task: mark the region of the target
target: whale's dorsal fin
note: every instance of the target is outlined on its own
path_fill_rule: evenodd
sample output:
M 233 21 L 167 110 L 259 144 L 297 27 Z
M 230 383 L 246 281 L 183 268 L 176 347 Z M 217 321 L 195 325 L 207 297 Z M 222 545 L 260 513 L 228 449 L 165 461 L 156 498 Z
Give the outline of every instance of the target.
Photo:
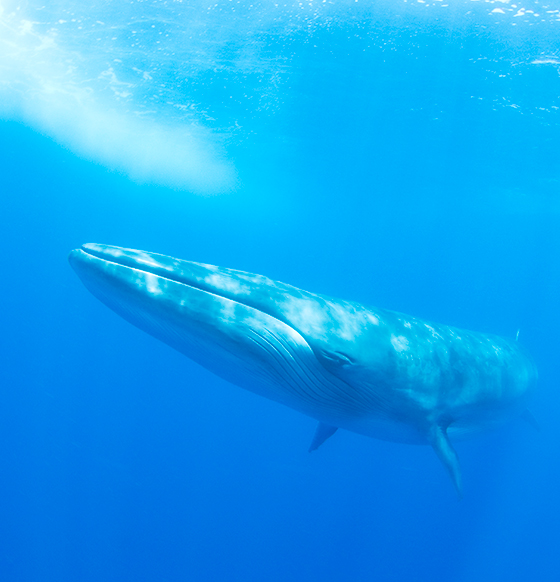
M 434 425 L 430 431 L 429 437 L 429 441 L 439 458 L 448 471 L 452 479 L 460 499 L 462 496 L 462 491 L 461 474 L 458 456 L 451 444 L 447 432 L 447 427 L 443 427 L 439 425 Z
M 315 450 L 324 442 L 336 432 L 338 427 L 336 427 L 320 422 L 317 427 L 311 444 L 309 448 L 309 453 Z

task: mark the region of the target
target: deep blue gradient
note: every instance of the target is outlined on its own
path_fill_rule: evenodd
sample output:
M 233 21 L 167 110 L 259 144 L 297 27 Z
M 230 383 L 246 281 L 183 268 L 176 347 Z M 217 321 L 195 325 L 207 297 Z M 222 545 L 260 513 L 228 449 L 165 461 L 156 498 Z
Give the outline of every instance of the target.
M 215 86 L 199 90 L 214 119 L 239 119 L 242 131 L 223 146 L 239 177 L 233 192 L 207 197 L 154 184 L 140 184 L 78 156 L 22 123 L 6 120 L 0 126 L 0 306 L 0 581 L 368 581 L 491 582 L 559 579 L 560 385 L 559 335 L 560 243 L 559 64 L 530 65 L 542 55 L 556 27 L 549 23 L 516 35 L 504 24 L 491 28 L 458 11 L 440 20 L 408 14 L 319 29 L 310 38 L 296 31 L 290 45 L 290 75 L 277 108 L 268 112 L 226 102 Z M 66 262 L 67 252 L 88 241 L 141 249 L 262 274 L 315 292 L 400 311 L 448 325 L 519 338 L 539 367 L 539 388 L 531 408 L 542 429 L 537 431 L 522 421 L 457 445 L 463 471 L 464 499 L 458 502 L 450 480 L 431 449 L 381 442 L 340 431 L 313 454 L 307 454 L 316 422 L 226 383 L 117 317 L 87 292 Z M 266 46 L 270 54 L 286 51 L 285 39 Z

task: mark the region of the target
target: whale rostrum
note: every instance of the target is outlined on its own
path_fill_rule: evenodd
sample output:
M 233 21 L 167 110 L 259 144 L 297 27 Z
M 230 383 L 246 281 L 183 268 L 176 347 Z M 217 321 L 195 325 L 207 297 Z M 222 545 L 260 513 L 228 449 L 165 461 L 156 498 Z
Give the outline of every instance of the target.
M 339 428 L 394 442 L 431 445 L 450 474 L 460 495 L 461 479 L 458 459 L 450 440 L 488 429 L 524 412 L 526 398 L 536 383 L 537 373 L 534 364 L 516 341 L 431 323 L 404 314 L 322 296 L 255 274 L 178 259 L 149 252 L 91 243 L 71 252 L 68 260 L 87 288 L 101 301 L 131 323 L 159 339 L 226 380 L 319 420 L 319 424 L 309 450 L 315 450 Z

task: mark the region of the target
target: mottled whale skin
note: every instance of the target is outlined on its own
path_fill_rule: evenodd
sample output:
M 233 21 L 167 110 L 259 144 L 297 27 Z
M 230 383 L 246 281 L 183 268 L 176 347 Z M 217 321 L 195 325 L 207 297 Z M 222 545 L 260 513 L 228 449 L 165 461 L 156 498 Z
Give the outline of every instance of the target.
M 258 275 L 179 259 L 148 252 L 91 243 L 71 252 L 68 260 L 87 288 L 101 301 L 130 322 L 173 347 L 226 380 L 313 417 L 320 422 L 311 449 L 315 449 L 339 428 L 384 440 L 414 444 L 430 444 L 448 470 L 460 494 L 461 480 L 457 456 L 448 438 L 463 437 L 496 425 L 525 411 L 525 400 L 537 381 L 536 366 L 515 341 L 431 323 L 396 312 L 372 308 L 311 293 Z

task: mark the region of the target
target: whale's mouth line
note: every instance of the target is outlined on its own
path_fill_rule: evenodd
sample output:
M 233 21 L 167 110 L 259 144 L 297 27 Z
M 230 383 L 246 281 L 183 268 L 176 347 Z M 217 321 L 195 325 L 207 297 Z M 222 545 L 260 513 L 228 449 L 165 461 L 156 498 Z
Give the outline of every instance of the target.
M 175 276 L 173 271 L 155 264 L 150 264 L 146 261 L 141 261 L 133 259 L 125 255 L 119 261 L 120 257 L 111 256 L 109 259 L 106 254 L 101 251 L 84 246 L 77 250 L 77 251 L 106 263 L 148 274 L 183 286 L 221 299 L 225 299 L 254 310 L 279 321 L 277 317 L 248 303 L 241 301 L 226 294 L 221 294 L 214 290 L 210 290 L 207 286 L 191 281 L 187 282 L 185 276 Z M 282 322 L 289 327 L 293 329 L 288 323 Z

